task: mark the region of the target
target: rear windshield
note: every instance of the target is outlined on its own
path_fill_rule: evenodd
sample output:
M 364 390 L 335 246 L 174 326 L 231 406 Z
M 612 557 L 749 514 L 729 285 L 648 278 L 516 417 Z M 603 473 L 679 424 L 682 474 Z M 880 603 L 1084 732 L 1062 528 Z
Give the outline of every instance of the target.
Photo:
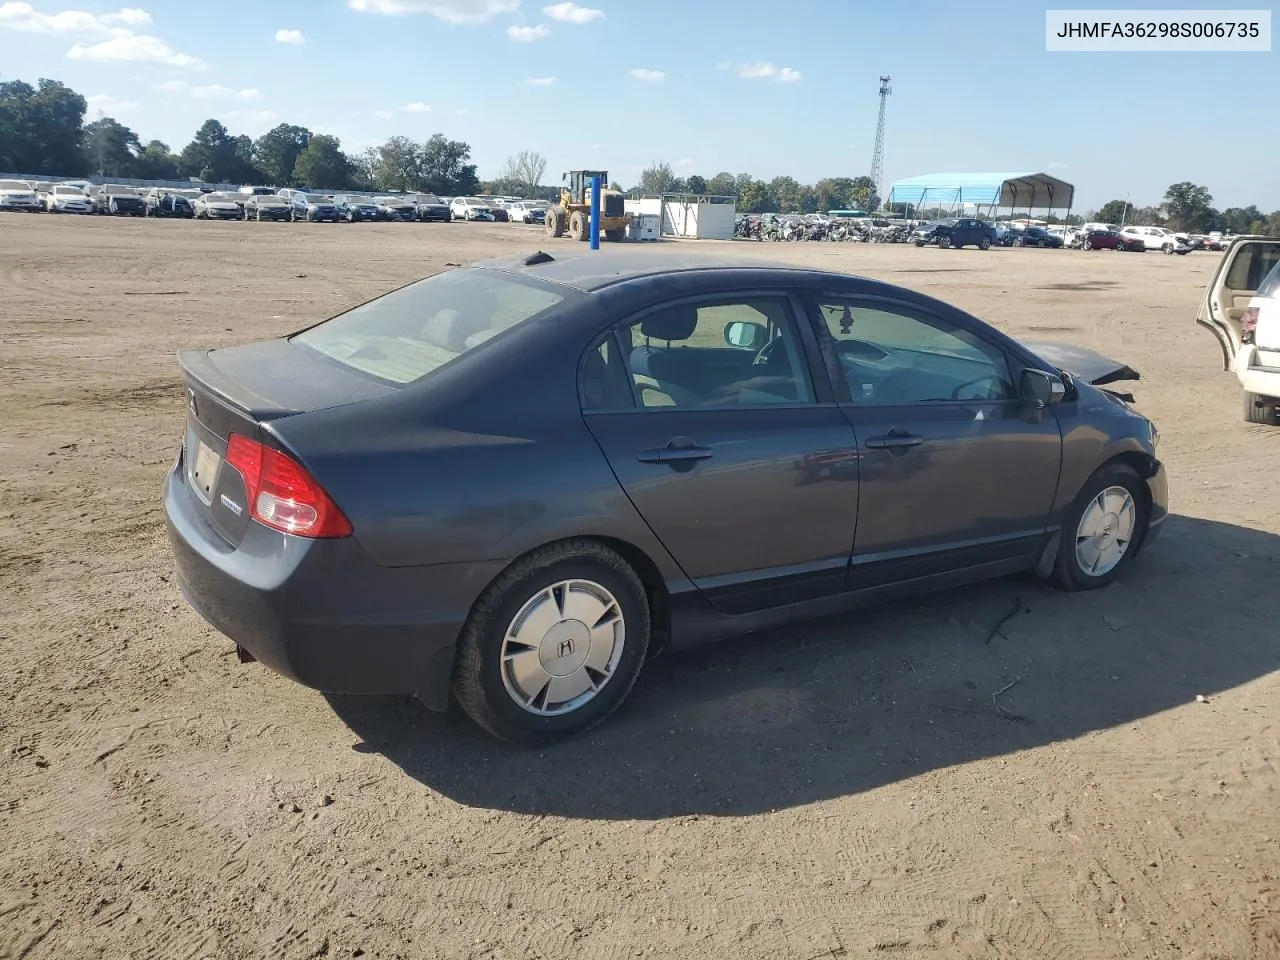
M 489 270 L 457 269 L 429 277 L 364 304 L 294 336 L 293 340 L 353 369 L 396 384 L 405 384 L 418 380 L 468 350 L 561 302 L 564 296 L 541 287 L 516 281 Z
M 1277 262 L 1265 277 L 1254 294 L 1257 296 L 1271 298 L 1273 297 L 1280 298 L 1280 262 Z

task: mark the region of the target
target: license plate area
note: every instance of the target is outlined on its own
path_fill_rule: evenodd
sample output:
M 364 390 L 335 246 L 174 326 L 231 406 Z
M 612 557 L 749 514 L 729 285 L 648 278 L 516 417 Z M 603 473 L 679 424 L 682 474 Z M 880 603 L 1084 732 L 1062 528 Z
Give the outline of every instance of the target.
M 211 504 L 219 470 L 222 462 L 221 456 L 208 445 L 198 438 L 193 432 L 189 438 L 188 449 L 195 453 L 188 460 L 188 479 L 190 485 L 196 494 L 206 505 Z

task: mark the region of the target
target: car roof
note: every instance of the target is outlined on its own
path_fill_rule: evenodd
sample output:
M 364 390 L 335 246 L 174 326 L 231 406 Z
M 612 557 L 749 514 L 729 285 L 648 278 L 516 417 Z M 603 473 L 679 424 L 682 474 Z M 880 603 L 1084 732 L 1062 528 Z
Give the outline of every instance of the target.
M 848 279 L 848 275 L 753 258 L 706 255 L 675 257 L 668 251 L 624 249 L 620 250 L 602 250 L 594 252 L 544 255 L 554 259 L 543 260 L 534 253 L 477 261 L 472 267 L 499 270 L 572 287 L 585 293 L 647 277 L 680 273 L 741 270 L 753 271 L 762 278 L 772 275 L 828 276 Z

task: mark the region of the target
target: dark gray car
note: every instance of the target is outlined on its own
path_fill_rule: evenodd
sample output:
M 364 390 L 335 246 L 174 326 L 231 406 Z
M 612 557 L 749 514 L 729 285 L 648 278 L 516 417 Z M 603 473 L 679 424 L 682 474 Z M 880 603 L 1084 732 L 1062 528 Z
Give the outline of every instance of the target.
M 501 737 L 529 744 L 591 728 L 620 705 L 652 653 L 925 591 L 1028 570 L 1068 590 L 1105 586 L 1155 536 L 1167 512 L 1167 489 L 1154 426 L 1119 394 L 1094 385 L 1138 377 L 1130 368 L 1080 349 L 1022 345 L 954 307 L 906 289 L 842 274 L 623 251 L 499 259 L 425 278 L 281 340 L 179 354 L 188 393 L 187 433 L 163 497 L 182 590 L 201 614 L 253 658 L 309 686 L 335 692 L 413 695 L 443 710 L 451 691 L 473 719 Z

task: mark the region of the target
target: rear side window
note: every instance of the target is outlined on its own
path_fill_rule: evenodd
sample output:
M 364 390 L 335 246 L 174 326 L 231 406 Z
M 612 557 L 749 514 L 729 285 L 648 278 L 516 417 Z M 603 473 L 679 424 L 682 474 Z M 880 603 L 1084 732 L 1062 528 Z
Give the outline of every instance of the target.
M 1242 244 L 1232 262 L 1224 285 L 1229 289 L 1245 291 L 1257 291 L 1273 268 L 1280 260 L 1280 246 L 1272 243 L 1260 243 L 1255 241 Z
M 1280 298 L 1280 261 L 1277 262 L 1270 271 L 1259 286 L 1256 292 L 1257 296 L 1269 298 Z
M 360 372 L 397 384 L 414 382 L 471 349 L 562 302 L 563 296 L 542 287 L 517 281 L 490 270 L 460 269 L 438 274 L 394 291 L 293 336 L 292 340 Z

